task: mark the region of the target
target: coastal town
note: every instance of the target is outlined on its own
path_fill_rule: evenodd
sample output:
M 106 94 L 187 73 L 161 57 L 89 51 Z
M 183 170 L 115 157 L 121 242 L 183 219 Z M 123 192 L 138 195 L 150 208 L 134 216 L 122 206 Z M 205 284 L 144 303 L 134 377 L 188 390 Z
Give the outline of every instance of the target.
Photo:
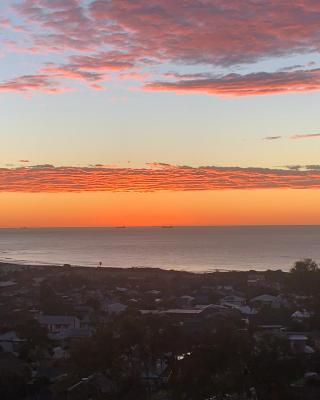
M 233 271 L 196 274 L 187 272 L 146 268 L 87 268 L 68 265 L 58 266 L 35 266 L 0 263 L 0 391 L 2 400 L 30 399 L 45 400 L 132 399 L 171 400 L 178 399 L 217 400 L 320 399 L 320 273 L 319 266 L 311 259 L 295 262 L 290 272 L 276 271 Z

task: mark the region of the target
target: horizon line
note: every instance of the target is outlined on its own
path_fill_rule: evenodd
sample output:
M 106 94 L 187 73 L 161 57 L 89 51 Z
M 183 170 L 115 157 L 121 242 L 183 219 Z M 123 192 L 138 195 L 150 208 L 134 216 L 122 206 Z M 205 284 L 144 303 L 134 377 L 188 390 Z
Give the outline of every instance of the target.
M 197 224 L 193 225 L 185 224 L 174 224 L 152 225 L 103 225 L 99 226 L 95 225 L 81 226 L 0 226 L 0 229 L 15 229 L 19 230 L 44 229 L 108 229 L 147 228 L 194 228 L 201 227 L 205 228 L 216 227 L 304 227 L 313 227 L 320 226 L 320 223 L 310 224 L 305 224 L 294 223 L 290 224 L 208 224 L 210 225 L 202 224 Z

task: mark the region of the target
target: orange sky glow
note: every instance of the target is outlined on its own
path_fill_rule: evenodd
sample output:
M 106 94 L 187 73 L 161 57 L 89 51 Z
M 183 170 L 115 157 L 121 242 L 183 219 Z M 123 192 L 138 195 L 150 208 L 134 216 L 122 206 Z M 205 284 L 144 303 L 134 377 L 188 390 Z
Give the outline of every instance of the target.
M 101 192 L 87 193 L 0 193 L 0 227 L 12 227 L 97 226 L 111 226 L 124 225 L 129 226 L 168 225 L 211 225 L 286 224 L 320 224 L 320 191 L 315 189 L 265 189 L 261 190 L 237 190 L 178 192 L 164 191 L 152 193 L 119 193 Z

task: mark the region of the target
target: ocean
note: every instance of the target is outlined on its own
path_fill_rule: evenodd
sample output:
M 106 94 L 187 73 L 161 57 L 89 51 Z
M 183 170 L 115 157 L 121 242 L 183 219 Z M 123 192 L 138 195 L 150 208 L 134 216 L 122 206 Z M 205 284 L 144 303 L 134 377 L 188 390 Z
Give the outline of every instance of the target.
M 182 270 L 198 272 L 213 271 L 217 269 L 226 270 L 244 270 L 253 269 L 257 270 L 276 269 L 288 270 L 296 260 L 307 257 L 320 261 L 320 226 L 220 226 L 218 227 L 155 227 L 87 228 L 21 229 L 0 229 L 0 261 L 30 264 L 67 264 L 96 267 L 101 261 L 103 267 L 157 267 L 167 269 Z

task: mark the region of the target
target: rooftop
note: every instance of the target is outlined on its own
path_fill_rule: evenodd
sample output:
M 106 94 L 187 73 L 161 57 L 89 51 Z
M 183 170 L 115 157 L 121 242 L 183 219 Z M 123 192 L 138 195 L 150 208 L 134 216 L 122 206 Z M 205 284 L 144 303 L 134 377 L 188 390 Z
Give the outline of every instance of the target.
M 58 315 L 54 316 L 46 315 L 41 315 L 38 319 L 39 323 L 42 324 L 50 325 L 51 324 L 59 324 L 63 325 L 66 324 L 73 324 L 77 317 L 73 316 L 68 316 Z

